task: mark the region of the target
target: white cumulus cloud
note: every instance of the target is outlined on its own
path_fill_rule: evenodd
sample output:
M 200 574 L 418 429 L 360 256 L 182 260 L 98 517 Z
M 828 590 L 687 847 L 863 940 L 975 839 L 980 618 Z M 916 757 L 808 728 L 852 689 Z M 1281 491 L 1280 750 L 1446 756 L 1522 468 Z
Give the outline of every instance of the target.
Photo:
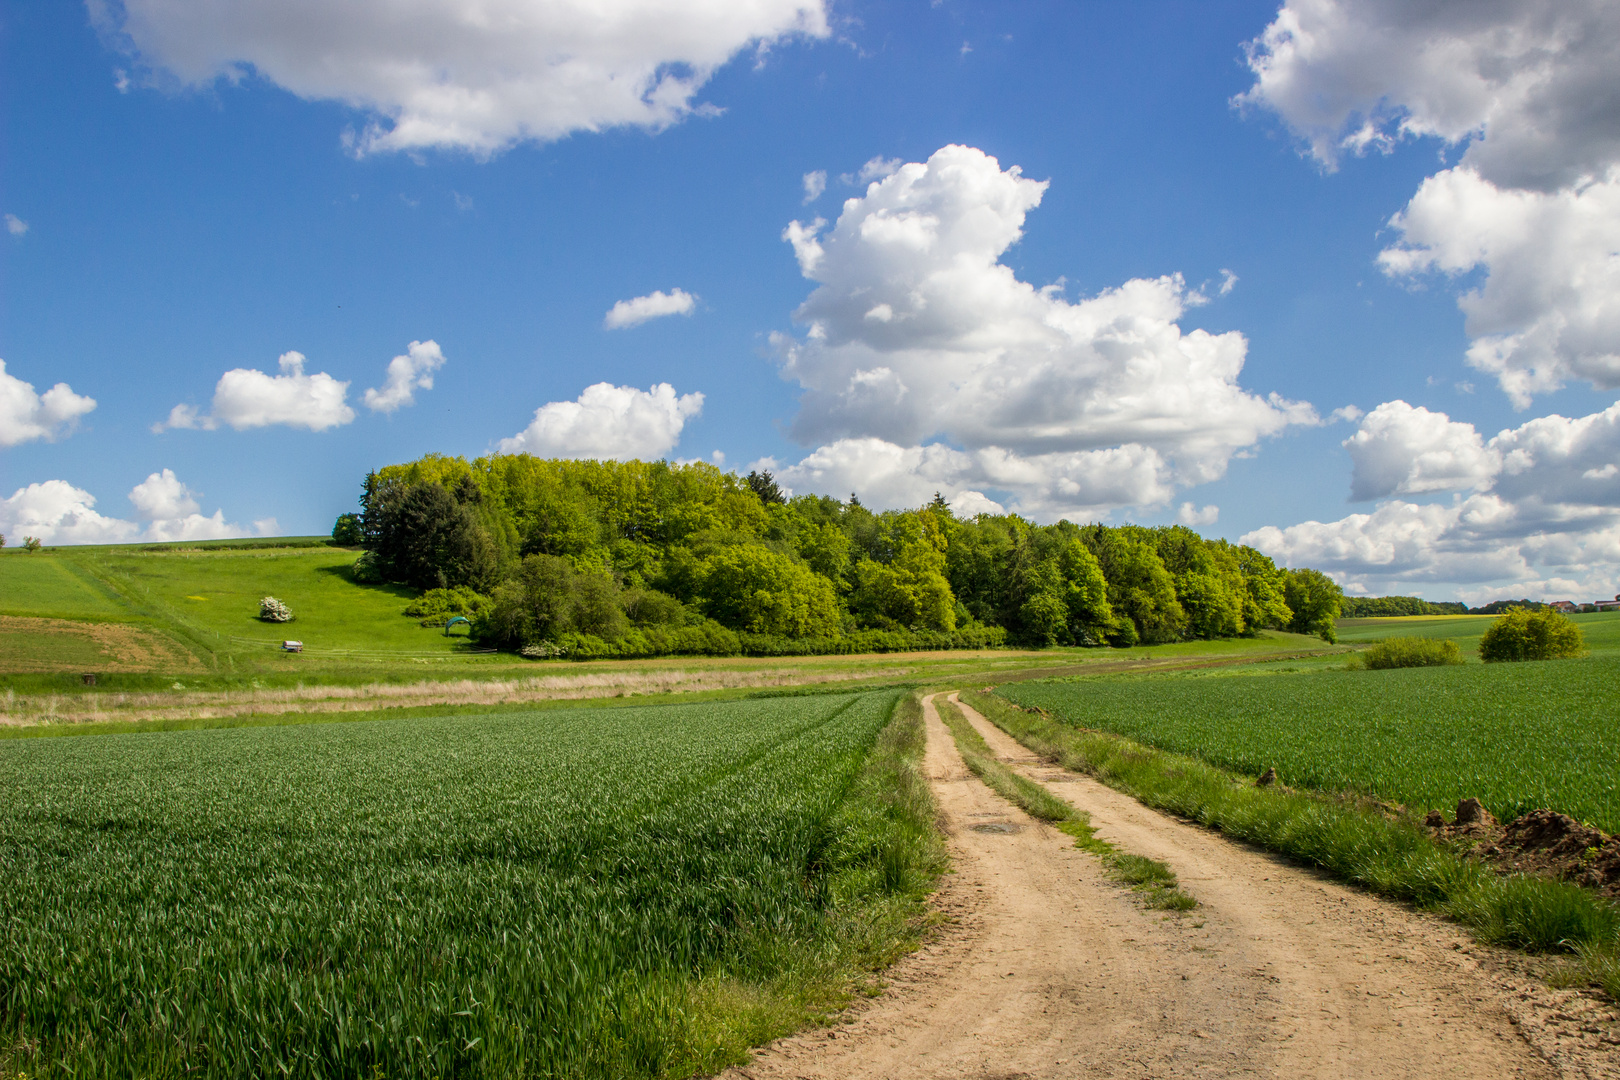
M 878 438 L 846 438 L 818 447 L 798 462 L 780 465 L 770 458 L 765 463 L 789 489 L 833 494 L 856 493 L 866 504 L 881 508 L 917 507 L 939 492 L 955 507 L 963 500 L 977 512 L 1005 513 L 1006 506 L 985 493 L 985 489 L 1015 492 L 1017 511 L 1050 521 L 1065 516 L 1085 518 L 1099 516 L 1124 505 L 1164 503 L 1175 491 L 1163 483 L 1164 463 L 1151 448 L 1132 446 L 1068 453 L 1017 455 L 998 448 L 961 451 L 939 443 L 906 447 Z
M 1400 402 L 1390 402 L 1369 413 L 1361 431 L 1349 443 L 1362 496 L 1457 490 L 1450 503 L 1421 504 L 1393 498 L 1373 510 L 1330 522 L 1309 521 L 1283 528 L 1267 526 L 1242 539 L 1289 564 L 1327 569 L 1347 583 L 1372 592 L 1404 591 L 1423 583 L 1450 583 L 1463 598 L 1489 599 L 1491 593 L 1611 595 L 1620 584 L 1620 403 L 1585 417 L 1544 416 L 1484 440 L 1471 425 Z
M 823 0 L 485 0 L 414 0 L 403 6 L 389 0 L 209 0 L 91 0 L 97 25 L 142 63 L 192 87 L 257 75 L 305 99 L 339 101 L 375 118 L 352 142 L 358 153 L 449 147 L 486 155 L 523 140 L 553 140 L 572 133 L 630 125 L 656 131 L 702 109 L 694 98 L 717 69 L 750 45 L 762 48 L 795 36 L 826 37 L 828 30 Z
M 1620 16 L 1611 0 L 1440 0 L 1422 4 L 1393 0 L 1287 0 L 1270 26 L 1249 48 L 1256 83 L 1237 101 L 1274 110 L 1325 167 L 1334 168 L 1343 154 L 1390 148 L 1402 138 L 1431 137 L 1464 150 L 1456 164 L 1428 178 L 1391 224 L 1401 236 L 1379 259 L 1386 274 L 1404 278 L 1431 272 L 1456 275 L 1482 271 L 1483 283 L 1458 297 L 1470 334 L 1469 363 L 1493 375 L 1517 407 L 1576 378 L 1606 389 L 1620 386 L 1620 202 L 1620 82 L 1612 58 L 1620 52 Z
M 879 155 L 868 160 L 862 167 L 857 174 L 859 181 L 868 182 L 885 178 L 896 172 L 905 163 L 901 158 L 886 159 Z
M 147 522 L 144 538 L 155 541 L 197 540 L 231 538 L 250 535 L 249 531 L 225 521 L 222 509 L 209 516 L 202 516 L 196 494 L 177 478 L 172 470 L 166 468 L 158 473 L 153 473 L 131 490 L 128 497 L 136 510 L 138 518 Z M 274 526 L 274 519 L 255 523 L 261 535 Z
M 1453 144 L 1468 143 L 1462 163 L 1502 186 L 1553 190 L 1605 172 L 1620 155 L 1620 84 L 1614 76 L 1613 56 L 1620 53 L 1620 21 L 1608 0 L 1287 0 L 1266 30 L 1249 47 L 1249 62 L 1257 81 L 1238 103 L 1272 109 L 1305 141 L 1312 156 L 1331 169 L 1345 153 L 1387 148 L 1400 138 L 1431 136 Z
M 444 365 L 446 359 L 436 341 L 410 341 L 406 353 L 393 358 L 388 365 L 386 382 L 381 389 L 368 388 L 363 395 L 364 404 L 371 410 L 392 413 L 401 407 L 414 404 L 414 394 L 417 389 L 432 389 L 434 372 Z
M 105 516 L 94 509 L 97 500 L 90 493 L 62 480 L 49 480 L 21 487 L 9 498 L 0 500 L 0 531 L 10 539 L 33 536 L 48 544 L 94 544 L 234 538 L 253 534 L 237 525 L 225 521 L 222 510 L 204 517 L 194 494 L 167 468 L 136 485 L 128 494 L 140 521 Z M 272 517 L 255 523 L 255 532 L 262 536 L 273 532 L 277 523 Z
M 1215 505 L 1207 505 L 1199 509 L 1191 501 L 1181 503 L 1176 518 L 1178 523 L 1188 526 L 1204 526 L 1216 524 L 1219 517 L 1219 508 Z
M 660 383 L 646 390 L 603 382 L 587 387 L 576 401 L 546 403 L 537 410 L 531 424 L 516 436 L 501 440 L 497 448 L 503 453 L 529 453 L 542 457 L 613 459 L 654 459 L 664 456 L 677 444 L 686 421 L 700 414 L 704 398 L 702 392 L 679 395 L 669 383 Z
M 74 393 L 66 383 L 60 381 L 42 394 L 36 393 L 33 385 L 6 373 L 5 361 L 0 359 L 0 446 L 13 446 L 40 439 L 51 440 L 72 431 L 81 417 L 95 409 L 97 404 L 94 399 Z
M 30 225 L 13 213 L 5 213 L 4 222 L 7 232 L 13 236 L 21 236 L 27 233 Z
M 802 181 L 805 194 L 803 201 L 806 206 L 820 197 L 826 189 L 827 175 L 826 170 L 817 170 L 803 174 Z
M 616 302 L 604 317 L 604 326 L 609 329 L 620 329 L 632 327 L 653 319 L 673 315 L 689 315 L 694 309 L 697 297 L 677 287 L 667 294 L 660 290 L 647 295 Z
M 216 385 L 210 414 L 201 414 L 193 405 L 175 405 L 166 421 L 154 425 L 155 432 L 170 428 L 215 429 L 223 423 L 237 430 L 277 425 L 320 431 L 352 422 L 356 414 L 346 402 L 348 383 L 325 373 L 305 374 L 305 356 L 294 350 L 281 355 L 278 364 L 281 374 L 273 376 L 256 369 L 233 369 L 222 374 Z
M 1500 454 L 1487 448 L 1473 425 L 1451 421 L 1447 415 L 1397 400 L 1381 404 L 1364 418 L 1358 431 L 1345 441 L 1353 463 L 1351 500 L 1362 501 L 1398 495 L 1488 486 L 1500 466 Z
M 165 468 L 159 473 L 150 474 L 147 479 L 134 487 L 129 494 L 130 501 L 136 508 L 138 515 L 147 520 L 165 520 L 182 518 L 200 511 L 200 506 L 193 492 L 177 478 L 172 470 Z
M 132 540 L 140 529 L 135 522 L 105 517 L 93 509 L 96 499 L 87 492 L 61 480 L 49 480 L 19 488 L 11 497 L 0 501 L 0 530 L 10 542 L 31 535 L 46 543 L 73 544 L 117 543 Z
M 803 274 L 819 285 L 795 313 L 806 333 L 773 337 L 783 373 L 805 390 L 791 431 L 797 440 L 821 448 L 786 472 L 792 483 L 838 492 L 853 460 L 881 461 L 896 480 L 879 485 L 903 502 L 930 485 L 1004 492 L 1019 511 L 1051 517 L 1165 503 L 1176 490 L 1221 477 L 1233 455 L 1295 424 L 1320 422 L 1310 405 L 1252 394 L 1237 384 L 1248 346 L 1242 334 L 1183 331 L 1178 321 L 1199 298 L 1178 275 L 1133 280 L 1076 302 L 1018 280 L 1000 256 L 1021 237 L 1026 214 L 1040 203 L 1046 187 L 974 148 L 947 145 L 924 163 L 881 162 L 864 197 L 847 199 L 836 224 L 792 222 L 785 231 Z M 917 483 L 902 489 L 893 468 L 917 471 Z
M 1518 408 L 1528 407 L 1534 395 L 1559 389 L 1570 379 L 1584 379 L 1606 390 L 1620 387 L 1620 219 L 1620 167 L 1601 180 L 1553 192 L 1498 187 L 1470 168 L 1456 167 L 1427 178 L 1404 210 L 1391 220 L 1403 239 L 1380 254 L 1380 264 L 1391 277 L 1410 277 L 1432 271 L 1458 276 L 1480 268 L 1486 271 L 1484 283 L 1458 297 L 1471 341 L 1467 356 L 1470 365 L 1493 375 Z

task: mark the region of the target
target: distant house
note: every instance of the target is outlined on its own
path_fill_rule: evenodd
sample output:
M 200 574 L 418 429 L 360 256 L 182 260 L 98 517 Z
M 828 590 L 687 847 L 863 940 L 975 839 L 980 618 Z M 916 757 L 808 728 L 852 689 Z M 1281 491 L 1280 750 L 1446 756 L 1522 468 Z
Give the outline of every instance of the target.
M 1595 602 L 1595 606 L 1598 611 L 1611 611 L 1620 610 L 1620 594 L 1613 600 L 1600 600 Z
M 1567 614 L 1579 612 L 1579 605 L 1569 600 L 1560 600 L 1551 602 L 1548 606 L 1555 610 Z

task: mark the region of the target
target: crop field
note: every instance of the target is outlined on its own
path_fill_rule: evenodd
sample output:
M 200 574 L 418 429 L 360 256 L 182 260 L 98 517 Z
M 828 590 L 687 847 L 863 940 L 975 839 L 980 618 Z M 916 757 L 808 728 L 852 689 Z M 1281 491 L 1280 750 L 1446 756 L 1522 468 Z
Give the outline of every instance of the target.
M 1461 797 L 1476 796 L 1502 820 L 1537 807 L 1562 811 L 1610 832 L 1620 831 L 1620 710 L 1614 705 L 1620 662 L 1595 656 L 1583 660 L 1372 671 L 1312 671 L 1255 675 L 1173 675 L 1079 679 L 1008 684 L 997 691 L 1013 702 L 1045 709 L 1064 722 L 1120 735 L 1252 776 L 1274 766 L 1287 785 L 1330 791 L 1352 790 L 1422 810 L 1454 807 Z
M 22 740 L 0 743 L 0 1050 L 0 1073 L 7 1075 L 574 1076 L 660 1075 L 714 1064 L 715 1044 L 693 1045 L 694 989 L 726 978 L 767 985 L 849 891 L 898 889 L 889 816 L 851 813 L 844 798 L 893 711 L 899 691 L 690 705 Z

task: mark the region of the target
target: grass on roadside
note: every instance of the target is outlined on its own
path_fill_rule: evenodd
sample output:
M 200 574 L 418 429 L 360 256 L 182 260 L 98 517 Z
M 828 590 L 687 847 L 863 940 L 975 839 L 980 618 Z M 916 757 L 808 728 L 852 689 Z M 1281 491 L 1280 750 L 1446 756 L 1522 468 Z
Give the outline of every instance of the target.
M 1418 822 L 1404 817 L 1393 819 L 1371 807 L 1318 794 L 1254 785 L 1252 781 L 1189 757 L 1147 747 L 1124 738 L 1063 723 L 1044 713 L 1027 711 L 995 695 L 965 691 L 962 698 L 1030 750 L 1088 774 L 1143 802 L 1297 859 L 1381 895 L 1438 911 L 1471 928 L 1481 941 L 1528 951 L 1575 954 L 1583 977 L 1601 986 L 1611 997 L 1620 998 L 1620 909 L 1574 884 L 1526 875 L 1500 876 L 1489 867 L 1437 846 Z
M 1036 818 L 1047 821 L 1075 839 L 1077 846 L 1098 856 L 1104 862 L 1109 878 L 1140 893 L 1149 908 L 1186 912 L 1198 904 L 1192 896 L 1179 889 L 1177 876 L 1166 864 L 1140 856 L 1120 852 L 1116 846 L 1096 836 L 1089 815 L 1050 793 L 1046 788 L 1003 764 L 956 705 L 940 695 L 934 701 L 968 768 L 996 792 Z

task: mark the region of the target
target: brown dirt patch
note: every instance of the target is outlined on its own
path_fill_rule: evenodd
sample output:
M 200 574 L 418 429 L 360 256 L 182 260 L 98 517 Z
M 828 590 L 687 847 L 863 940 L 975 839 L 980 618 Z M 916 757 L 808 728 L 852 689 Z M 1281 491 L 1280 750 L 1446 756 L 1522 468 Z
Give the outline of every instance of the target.
M 0 616 L 0 673 L 113 672 L 146 672 L 158 670 L 193 669 L 201 667 L 199 659 L 154 629 L 126 624 L 86 622 L 44 618 Z
M 1437 837 L 1486 861 L 1505 873 L 1532 873 L 1567 881 L 1590 888 L 1612 899 L 1620 901 L 1620 838 L 1586 825 L 1562 813 L 1544 809 L 1533 810 L 1502 826 L 1490 814 L 1466 806 L 1475 800 L 1464 800 L 1456 821 L 1448 823 L 1438 811 L 1431 812 L 1426 823 Z

